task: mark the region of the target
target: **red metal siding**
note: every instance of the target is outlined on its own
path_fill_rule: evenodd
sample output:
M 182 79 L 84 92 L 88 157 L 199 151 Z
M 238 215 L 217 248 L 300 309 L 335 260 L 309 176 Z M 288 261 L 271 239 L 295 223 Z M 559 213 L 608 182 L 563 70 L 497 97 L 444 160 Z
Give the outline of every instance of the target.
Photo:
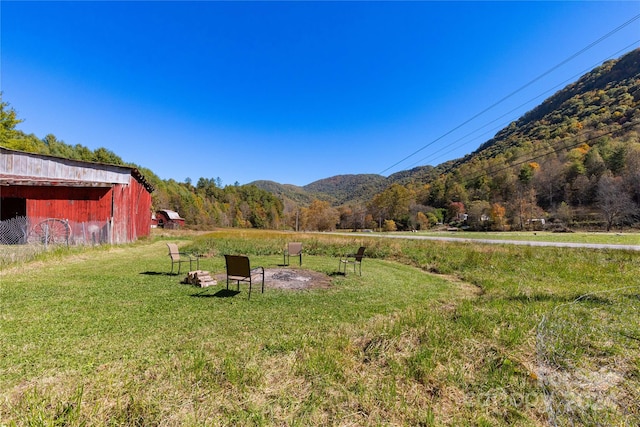
M 78 222 L 93 221 L 105 221 L 110 218 L 111 206 L 111 188 L 49 187 L 9 186 L 0 189 L 2 197 L 14 197 L 26 199 L 26 211 L 28 217 L 41 218 L 60 218 Z
M 9 186 L 0 188 L 0 194 L 3 198 L 9 197 L 26 199 L 26 213 L 28 217 L 39 218 L 59 218 L 79 222 L 97 221 L 102 222 L 110 221 L 113 215 L 112 232 L 112 243 L 123 243 L 133 241 L 139 237 L 149 235 L 151 226 L 151 195 L 139 182 L 132 177 L 128 186 L 117 184 L 110 188 L 27 186 Z
M 137 169 L 122 166 L 73 160 L 12 150 L 0 147 L 0 199 L 4 199 L 8 208 L 14 212 L 9 215 L 16 215 L 18 210 L 28 217 L 35 218 L 59 218 L 80 223 L 90 222 L 111 223 L 111 243 L 120 243 L 132 241 L 139 237 L 149 235 L 151 226 L 151 193 L 153 189 Z
M 151 195 L 139 182 L 132 177 L 128 186 L 118 185 L 114 187 L 114 213 L 113 236 L 114 243 L 118 243 L 135 240 L 139 237 L 149 235 L 151 226 Z
M 152 202 L 151 195 L 147 189 L 136 180 L 132 178 L 131 183 L 132 194 L 135 194 L 135 199 L 131 205 L 132 212 L 131 217 L 135 219 L 135 237 L 146 236 L 150 234 L 152 219 Z

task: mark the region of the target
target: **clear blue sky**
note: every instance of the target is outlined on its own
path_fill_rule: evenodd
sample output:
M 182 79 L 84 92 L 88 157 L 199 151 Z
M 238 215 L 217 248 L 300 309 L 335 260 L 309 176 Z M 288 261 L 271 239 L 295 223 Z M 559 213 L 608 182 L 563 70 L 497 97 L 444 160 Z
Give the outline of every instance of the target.
M 426 164 L 436 165 L 471 152 L 502 128 L 593 67 L 640 46 L 640 19 L 617 29 L 640 13 L 639 1 L 499 2 L 294 2 L 154 2 L 150 1 L 100 2 L 20 2 L 1 1 L 1 88 L 4 98 L 24 121 L 18 128 L 41 138 L 50 133 L 69 144 L 108 148 L 127 161 L 147 167 L 164 179 L 222 178 L 223 185 L 244 184 L 261 179 L 299 185 L 340 174 L 391 173 Z

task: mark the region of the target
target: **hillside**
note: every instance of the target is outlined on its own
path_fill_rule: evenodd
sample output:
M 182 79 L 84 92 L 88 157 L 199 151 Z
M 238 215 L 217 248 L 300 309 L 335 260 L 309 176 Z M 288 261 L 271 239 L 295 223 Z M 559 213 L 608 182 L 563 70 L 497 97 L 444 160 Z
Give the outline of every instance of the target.
M 307 205 L 314 199 L 326 201 L 336 206 L 353 202 L 361 202 L 369 199 L 389 185 L 389 180 L 381 175 L 371 174 L 352 174 L 350 175 L 339 175 L 315 181 L 302 187 L 288 184 L 281 184 L 271 181 L 255 181 L 250 183 L 285 200 L 292 201 L 302 205 Z
M 471 160 L 476 156 L 487 158 L 508 151 L 510 147 L 517 146 L 524 142 L 549 142 L 580 133 L 585 134 L 588 129 L 601 131 L 606 127 L 622 127 L 625 123 L 630 124 L 638 118 L 637 104 L 640 99 L 640 49 L 636 49 L 617 60 L 610 60 L 581 77 L 578 81 L 567 86 L 524 115 L 519 119 L 497 133 L 495 137 L 481 145 L 473 154 L 464 159 Z M 622 132 L 632 131 L 629 126 L 625 126 Z
M 341 175 L 323 179 L 302 187 L 255 183 L 259 187 L 303 204 L 313 198 L 330 201 L 334 206 L 355 202 L 371 200 L 375 195 L 393 184 L 407 185 L 413 183 L 439 186 L 439 180 L 451 181 L 455 175 L 460 177 L 459 186 L 466 189 L 464 198 L 472 197 L 484 199 L 489 196 L 477 194 L 477 182 L 469 182 L 469 178 L 476 179 L 484 173 L 483 185 L 501 186 L 500 182 L 490 175 L 492 171 L 502 171 L 526 163 L 527 159 L 540 163 L 560 162 L 568 173 L 559 175 L 554 171 L 546 170 L 559 181 L 550 192 L 559 193 L 573 184 L 579 175 L 589 179 L 600 176 L 603 170 L 585 166 L 584 161 L 593 167 L 593 162 L 616 162 L 612 153 L 638 141 L 637 135 L 640 118 L 638 107 L 640 100 L 640 49 L 635 49 L 617 60 L 609 60 L 556 93 L 503 129 L 473 152 L 461 158 L 435 166 L 422 166 L 395 173 L 386 178 L 379 175 Z M 426 199 L 418 201 L 425 204 L 446 206 L 445 193 L 438 196 L 432 194 Z M 584 143 L 583 151 L 593 149 L 590 155 L 577 160 L 571 150 Z M 547 197 L 546 207 L 551 207 L 554 197 L 553 193 Z M 506 199 L 508 192 L 503 192 L 498 199 Z M 612 168 L 619 173 L 621 165 Z M 564 164 L 573 162 L 573 166 Z
M 295 204 L 304 205 L 309 205 L 314 198 L 333 202 L 333 198 L 329 195 L 315 194 L 305 190 L 305 188 L 289 184 L 282 184 L 268 180 L 259 180 L 248 183 L 271 193 L 283 200 L 291 202 Z

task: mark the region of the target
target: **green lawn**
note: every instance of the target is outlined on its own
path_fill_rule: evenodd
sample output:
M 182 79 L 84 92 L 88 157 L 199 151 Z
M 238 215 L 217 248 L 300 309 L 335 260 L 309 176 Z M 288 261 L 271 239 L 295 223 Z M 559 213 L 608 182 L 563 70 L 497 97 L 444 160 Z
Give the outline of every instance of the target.
M 208 254 L 200 266 L 216 274 L 224 271 L 223 253 L 249 253 L 253 265 L 275 267 L 282 262 L 281 249 L 288 240 L 302 240 L 305 250 L 303 267 L 328 274 L 333 284 L 329 289 L 300 291 L 267 289 L 264 295 L 254 291 L 248 301 L 245 285 L 237 295 L 220 292 L 223 286 L 202 289 L 179 283 L 185 277 L 168 275 L 170 265 L 164 237 L 126 246 L 55 252 L 28 263 L 10 265 L 0 272 L 0 425 L 487 425 L 605 424 L 637 425 L 640 420 L 640 309 L 640 253 L 572 249 L 488 246 L 440 242 L 404 241 L 230 230 L 202 236 L 173 236 L 182 248 Z M 368 247 L 362 275 L 336 275 L 338 254 L 352 251 L 363 243 Z
M 414 233 L 406 232 L 390 233 L 396 235 L 441 237 L 469 239 L 511 240 L 522 241 L 551 242 L 583 243 L 594 244 L 640 245 L 640 233 L 636 232 L 587 232 L 557 233 L 546 231 L 499 232 L 446 231 L 432 232 L 427 231 Z M 375 233 L 383 235 L 388 233 Z

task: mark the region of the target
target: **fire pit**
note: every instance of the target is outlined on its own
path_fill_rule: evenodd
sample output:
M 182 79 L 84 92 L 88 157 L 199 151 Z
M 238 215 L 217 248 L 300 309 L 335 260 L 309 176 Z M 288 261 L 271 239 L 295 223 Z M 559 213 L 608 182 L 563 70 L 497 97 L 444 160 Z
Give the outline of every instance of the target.
M 278 289 L 300 290 L 311 289 L 326 289 L 330 287 L 331 283 L 329 276 L 315 271 L 293 268 L 265 268 L 265 288 Z M 226 286 L 226 273 L 216 275 L 218 283 Z

